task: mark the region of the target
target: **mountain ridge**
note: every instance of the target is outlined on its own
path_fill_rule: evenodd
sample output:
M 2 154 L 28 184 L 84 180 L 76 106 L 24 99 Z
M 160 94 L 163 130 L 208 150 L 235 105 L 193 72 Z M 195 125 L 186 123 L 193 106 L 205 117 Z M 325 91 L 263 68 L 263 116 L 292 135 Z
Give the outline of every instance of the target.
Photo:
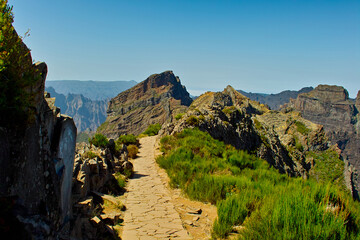
M 137 82 L 133 80 L 129 81 L 96 81 L 90 80 L 86 81 L 76 80 L 55 80 L 51 81 L 46 81 L 46 87 L 53 87 L 58 93 L 66 95 L 71 93 L 74 94 L 81 94 L 86 97 L 92 100 L 107 100 L 116 96 L 117 94 L 130 88 L 137 84 Z

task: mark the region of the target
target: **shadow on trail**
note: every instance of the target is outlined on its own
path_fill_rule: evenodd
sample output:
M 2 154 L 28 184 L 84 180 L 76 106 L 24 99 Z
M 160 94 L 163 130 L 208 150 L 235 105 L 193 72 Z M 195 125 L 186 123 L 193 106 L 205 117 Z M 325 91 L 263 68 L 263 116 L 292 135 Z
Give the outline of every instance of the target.
M 132 176 L 131 179 L 139 179 L 143 177 L 149 176 L 150 175 L 146 175 L 135 172 Z

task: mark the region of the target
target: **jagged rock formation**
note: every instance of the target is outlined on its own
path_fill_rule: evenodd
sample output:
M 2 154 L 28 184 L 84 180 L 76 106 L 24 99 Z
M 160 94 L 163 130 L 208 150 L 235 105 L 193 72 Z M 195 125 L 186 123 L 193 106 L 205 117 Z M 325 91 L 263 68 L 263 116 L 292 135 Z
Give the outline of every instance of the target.
M 143 132 L 151 124 L 157 123 L 162 124 L 168 120 L 171 120 L 173 116 L 180 112 L 184 112 L 191 103 L 192 101 L 185 87 L 181 85 L 179 78 L 174 75 L 172 71 L 167 71 L 160 74 L 154 74 L 135 86 L 121 93 L 117 96 L 109 101 L 108 114 L 106 121 L 98 129 L 98 131 L 110 137 L 115 138 L 122 134 L 133 134 L 137 135 Z
M 306 154 L 310 151 L 322 151 L 328 149 L 327 140 L 321 126 L 307 121 L 297 114 L 293 113 L 283 113 L 276 111 L 271 111 L 264 105 L 249 99 L 236 91 L 229 85 L 224 91 L 215 93 L 209 92 L 202 95 L 191 104 L 188 111 L 181 119 L 175 120 L 164 126 L 160 132 L 161 135 L 173 134 L 181 131 L 186 128 L 197 127 L 201 130 L 209 132 L 213 137 L 232 145 L 239 149 L 246 150 L 253 153 L 267 161 L 281 172 L 286 173 L 291 176 L 301 176 L 307 178 L 314 163 L 311 160 Z M 302 131 L 299 130 L 299 125 L 306 130 Z
M 44 89 L 51 94 L 51 96 L 55 97 L 55 105 L 59 107 L 63 113 L 72 117 L 77 127 L 78 132 L 88 131 L 92 132 L 96 130 L 106 119 L 106 113 L 108 102 L 105 100 L 92 100 L 80 94 L 71 94 L 65 95 L 57 93 L 54 88 L 48 87 Z
M 295 99 L 292 99 L 288 104 L 284 106 L 284 111 L 294 110 L 299 111 L 303 117 L 313 122 L 323 125 L 327 135 L 332 144 L 337 144 L 341 150 L 341 154 L 344 160 L 347 161 L 359 171 L 360 169 L 360 136 L 359 119 L 360 101 L 359 92 L 355 101 L 349 98 L 347 90 L 342 87 L 325 85 L 320 85 L 310 92 L 301 94 Z M 358 190 L 360 186 L 360 180 L 355 172 L 349 167 L 350 174 Z M 352 193 L 357 197 L 357 192 Z
M 120 92 L 124 91 L 132 87 L 138 83 L 134 81 L 90 81 L 68 80 L 57 80 L 55 81 L 46 81 L 46 87 L 52 87 L 60 94 L 68 95 L 69 94 L 80 94 L 87 98 L 88 98 L 94 101 L 97 100 L 108 100 L 116 96 Z
M 76 150 L 75 161 L 73 175 L 73 192 L 74 214 L 73 222 L 71 232 L 71 239 L 98 239 L 103 238 L 107 235 L 111 238 L 114 234 L 112 226 L 116 224 L 121 213 L 116 213 L 112 218 L 107 214 L 100 214 L 93 219 L 95 208 L 100 209 L 99 205 L 96 206 L 96 202 L 103 199 L 99 198 L 105 196 L 104 193 L 116 194 L 123 191 L 117 184 L 114 173 L 130 173 L 134 170 L 132 163 L 128 161 L 128 154 L 126 145 L 123 145 L 121 149 L 115 150 L 115 143 L 111 139 L 109 146 L 103 149 L 83 143 L 77 145 Z M 113 197 L 108 198 L 117 205 L 118 201 Z
M 295 99 L 300 94 L 309 92 L 314 89 L 311 87 L 306 87 L 296 91 L 287 90 L 276 94 L 267 94 L 255 93 L 247 92 L 240 90 L 239 91 L 241 94 L 251 99 L 252 100 L 260 102 L 260 103 L 268 105 L 272 110 L 278 110 L 281 106 L 281 105 L 285 104 L 289 102 L 291 98 Z
M 16 228 L 8 233 L 14 238 L 19 237 L 23 239 L 45 239 L 66 238 L 69 225 L 69 220 L 72 214 L 71 190 L 72 184 L 72 176 L 76 138 L 76 128 L 72 118 L 60 114 L 60 109 L 54 106 L 54 99 L 44 96 L 44 88 L 47 71 L 46 63 L 37 63 L 33 66 L 37 68 L 40 76 L 31 89 L 26 89 L 30 94 L 34 95 L 31 114 L 27 122 L 20 125 L 6 126 L 0 127 L 0 183 L 0 195 L 2 202 L 1 207 L 7 210 L 8 217 L 2 225 L 6 228 L 9 222 L 11 228 Z M 31 64 L 31 56 L 30 60 L 27 64 Z M 10 122 L 15 120 L 9 118 Z

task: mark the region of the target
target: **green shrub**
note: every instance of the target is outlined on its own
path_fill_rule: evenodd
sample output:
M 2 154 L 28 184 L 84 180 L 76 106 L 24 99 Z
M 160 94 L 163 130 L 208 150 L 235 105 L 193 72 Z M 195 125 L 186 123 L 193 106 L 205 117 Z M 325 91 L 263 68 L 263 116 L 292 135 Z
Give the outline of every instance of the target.
M 230 114 L 237 110 L 235 106 L 228 106 L 226 107 L 221 111 L 226 114 Z
M 152 124 L 148 126 L 148 127 L 143 133 L 149 136 L 153 136 L 158 134 L 159 130 L 161 129 L 161 125 L 159 124 Z
M 186 123 L 190 125 L 191 126 L 197 126 L 199 123 L 199 121 L 197 117 L 193 115 L 189 116 L 186 120 Z
M 88 151 L 83 154 L 83 158 L 85 158 L 92 159 L 97 157 L 98 155 L 95 153 L 91 151 Z
M 118 172 L 116 173 L 115 174 L 115 178 L 117 182 L 118 186 L 118 187 L 123 188 L 125 188 L 126 182 L 126 177 L 122 175 Z
M 184 113 L 180 113 L 176 115 L 175 118 L 177 120 L 179 120 L 183 117 Z
M 132 144 L 127 147 L 128 152 L 128 156 L 133 159 L 135 159 L 137 156 L 138 151 L 138 147 L 136 145 L 132 145 Z
M 134 145 L 138 145 L 138 141 L 137 137 L 132 134 L 127 134 L 129 135 L 121 135 L 116 142 L 118 144 L 124 144 L 128 145 L 132 144 Z
M 106 148 L 109 142 L 106 136 L 103 135 L 99 133 L 97 133 L 91 138 L 89 138 L 89 142 L 90 144 L 95 146 L 98 147 L 102 148 Z

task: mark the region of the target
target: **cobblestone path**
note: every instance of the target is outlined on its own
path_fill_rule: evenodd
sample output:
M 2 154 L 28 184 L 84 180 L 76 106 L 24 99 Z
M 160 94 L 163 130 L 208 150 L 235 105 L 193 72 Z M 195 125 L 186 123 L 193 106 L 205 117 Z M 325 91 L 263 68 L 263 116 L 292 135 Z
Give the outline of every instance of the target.
M 181 220 L 173 205 L 168 191 L 161 181 L 155 166 L 154 152 L 156 137 L 157 136 L 141 138 L 140 141 L 139 157 L 133 161 L 135 173 L 128 183 L 125 203 L 126 209 L 124 219 L 124 225 L 122 237 L 123 240 L 134 240 L 139 239 L 143 240 L 150 239 L 191 239 L 186 230 L 184 230 Z

